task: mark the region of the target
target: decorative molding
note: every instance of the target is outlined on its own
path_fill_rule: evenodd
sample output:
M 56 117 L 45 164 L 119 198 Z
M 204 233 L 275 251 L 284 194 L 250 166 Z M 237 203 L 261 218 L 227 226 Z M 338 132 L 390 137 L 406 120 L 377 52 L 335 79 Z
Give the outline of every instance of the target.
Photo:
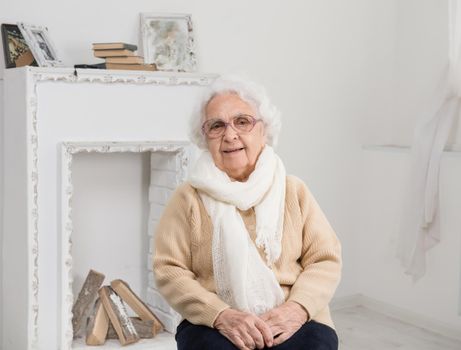
M 182 141 L 162 141 L 152 142 L 146 141 L 144 142 L 63 142 L 61 148 L 62 160 L 61 167 L 62 171 L 61 188 L 62 197 L 61 208 L 61 223 L 62 231 L 60 236 L 61 238 L 61 294 L 61 350 L 71 350 L 73 338 L 72 321 L 72 308 L 73 302 L 72 285 L 73 281 L 72 274 L 72 267 L 73 261 L 71 252 L 72 246 L 72 241 L 71 239 L 73 230 L 72 213 L 72 200 L 73 194 L 72 171 L 73 155 L 80 153 L 120 153 L 127 152 L 131 153 L 150 152 L 167 152 L 178 158 L 178 166 L 177 177 L 178 183 L 185 181 L 189 159 L 189 154 L 188 150 L 190 143 Z
M 30 250 L 29 269 L 28 267 L 30 284 L 29 291 L 30 311 L 29 324 L 29 335 L 28 340 L 29 344 L 29 348 L 38 349 L 38 323 L 39 303 L 38 299 L 39 285 L 38 259 L 39 255 L 38 244 L 38 142 L 37 119 L 37 90 L 36 77 L 31 75 L 27 75 L 28 82 L 27 87 L 31 90 L 27 92 L 28 101 L 26 106 L 27 110 L 27 137 L 29 141 L 29 151 L 27 153 L 27 167 L 30 172 L 30 181 L 28 181 L 28 208 L 30 208 L 30 214 L 28 220 L 28 232 L 32 233 L 28 237 L 28 246 Z
M 111 70 L 91 69 L 48 68 L 43 68 L 27 67 L 29 74 L 33 76 L 34 83 L 50 81 L 60 81 L 72 83 L 98 83 L 111 84 L 115 83 L 130 84 L 163 85 L 208 85 L 219 75 L 211 74 L 202 74 L 175 72 L 161 72 Z
M 28 282 L 29 280 L 29 324 L 28 349 L 38 349 L 38 325 L 39 303 L 38 299 L 39 285 L 38 259 L 39 255 L 38 232 L 38 183 L 39 179 L 38 172 L 38 149 L 39 145 L 37 112 L 38 106 L 37 87 L 40 82 L 92 83 L 115 84 L 188 85 L 208 85 L 218 76 L 214 74 L 207 74 L 172 72 L 156 72 L 124 71 L 85 69 L 34 67 L 33 67 L 19 68 L 27 70 L 27 120 L 28 156 L 27 163 L 29 171 L 28 198 L 29 215 L 28 220 L 28 248 L 30 252 Z M 127 152 L 138 148 L 133 144 L 123 143 L 123 147 L 121 143 L 107 143 L 109 151 L 121 146 Z M 185 176 L 187 163 L 187 158 L 179 146 L 178 151 L 181 155 L 181 165 L 183 174 L 179 176 Z M 89 152 L 98 152 L 100 145 L 94 143 L 83 146 Z M 171 143 L 163 143 L 166 152 L 173 147 Z M 68 143 L 69 147 L 79 147 L 77 143 L 72 144 Z M 145 141 L 146 148 L 155 146 Z

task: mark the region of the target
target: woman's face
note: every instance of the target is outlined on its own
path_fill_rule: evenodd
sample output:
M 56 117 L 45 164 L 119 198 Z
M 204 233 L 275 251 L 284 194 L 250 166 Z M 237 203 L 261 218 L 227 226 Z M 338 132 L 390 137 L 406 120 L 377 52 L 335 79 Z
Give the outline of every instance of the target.
M 216 166 L 234 180 L 245 181 L 254 169 L 257 160 L 266 142 L 264 126 L 264 122 L 257 122 L 251 131 L 247 132 L 236 131 L 232 126 L 228 125 L 223 135 L 217 138 L 207 138 L 207 145 Z M 218 118 L 228 122 L 235 116 L 242 114 L 250 115 L 258 119 L 256 111 L 251 105 L 244 101 L 236 93 L 225 93 L 214 96 L 208 103 L 205 112 L 205 120 Z

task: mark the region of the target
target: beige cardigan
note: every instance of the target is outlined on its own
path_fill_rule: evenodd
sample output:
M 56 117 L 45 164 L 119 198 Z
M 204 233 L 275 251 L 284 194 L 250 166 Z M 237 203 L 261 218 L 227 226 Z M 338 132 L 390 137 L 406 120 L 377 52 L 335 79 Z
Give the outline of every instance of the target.
M 153 264 L 156 281 L 159 290 L 173 308 L 191 323 L 212 327 L 218 314 L 229 306 L 219 298 L 215 291 L 212 263 L 212 223 L 195 188 L 186 182 L 175 191 L 160 220 L 155 235 Z M 334 328 L 328 305 L 340 280 L 341 268 L 341 247 L 339 241 L 320 208 L 304 183 L 296 177 L 287 175 L 284 222 L 281 255 L 272 268 L 276 277 L 283 289 L 287 300 L 295 301 L 304 306 L 309 313 L 311 319 Z M 240 213 L 251 237 L 255 242 L 255 216 L 253 208 Z M 263 250 L 258 249 L 262 259 L 266 262 Z

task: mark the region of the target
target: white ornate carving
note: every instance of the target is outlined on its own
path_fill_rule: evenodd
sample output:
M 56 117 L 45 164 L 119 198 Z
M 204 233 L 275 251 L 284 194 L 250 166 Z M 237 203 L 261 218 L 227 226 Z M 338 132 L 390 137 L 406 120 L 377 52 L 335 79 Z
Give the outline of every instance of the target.
M 31 151 L 28 155 L 28 168 L 31 169 L 30 178 L 28 189 L 29 194 L 28 199 L 32 198 L 32 203 L 28 203 L 31 211 L 28 219 L 29 231 L 33 233 L 28 238 L 28 246 L 30 250 L 29 270 L 29 279 L 30 283 L 29 294 L 31 318 L 29 318 L 29 337 L 32 350 L 38 347 L 38 314 L 39 310 L 38 293 L 39 288 L 38 267 L 38 176 L 38 149 L 37 116 L 37 105 L 36 76 L 28 76 L 32 84 L 28 84 L 32 90 L 28 95 L 29 99 L 28 104 L 28 120 L 30 124 L 29 133 L 28 137 L 30 141 L 30 147 Z
M 85 69 L 53 68 L 35 68 L 31 67 L 27 69 L 33 77 L 34 83 L 42 81 L 52 81 L 75 82 L 79 83 L 83 82 L 112 83 L 137 84 L 168 85 L 208 85 L 218 76 L 213 74 L 200 74 L 190 73 L 168 72 L 131 71 L 115 70 Z
M 54 81 L 59 81 L 71 83 L 79 83 L 88 82 L 112 84 L 116 83 L 129 84 L 178 85 L 208 85 L 218 76 L 213 74 L 204 74 L 169 72 L 156 72 L 122 71 L 87 69 L 55 68 L 45 68 L 27 67 L 28 73 L 29 87 L 27 106 L 29 151 L 28 156 L 28 165 L 30 180 L 28 190 L 30 200 L 29 204 L 30 212 L 28 220 L 29 229 L 28 246 L 30 250 L 29 269 L 29 298 L 30 302 L 29 309 L 29 334 L 30 348 L 34 349 L 38 348 L 38 317 L 39 309 L 38 294 L 39 288 L 38 259 L 39 255 L 38 244 L 38 183 L 39 179 L 38 172 L 38 150 L 39 142 L 37 128 L 38 123 L 37 116 L 37 84 L 41 82 Z M 146 142 L 138 144 L 120 143 L 113 142 L 103 145 L 95 143 L 83 145 L 68 143 L 64 156 L 73 154 L 74 146 L 80 151 L 95 152 L 105 152 L 101 147 L 108 147 L 106 152 L 134 152 L 136 148 L 140 153 L 143 146 L 146 151 L 162 150 L 169 152 L 177 152 L 181 160 L 182 177 L 186 175 L 187 159 L 185 148 L 185 144 L 181 146 L 181 142 L 153 143 Z M 70 314 L 71 302 L 68 294 L 62 294 L 63 302 L 66 307 L 62 309 L 67 320 Z M 61 349 L 70 349 L 68 342 L 71 337 L 68 326 L 63 325 L 67 347 Z M 64 260 L 64 266 L 69 267 L 68 275 L 72 264 L 71 256 L 69 254 Z M 71 194 L 68 198 L 66 218 L 70 216 L 71 200 Z M 69 234 L 72 229 L 70 220 L 64 228 Z M 65 190 L 72 192 L 72 188 L 70 184 Z M 73 283 L 67 275 L 68 283 Z M 69 167 L 71 160 L 71 155 L 69 159 Z
M 129 152 L 133 153 L 146 152 L 167 152 L 178 157 L 179 162 L 178 180 L 181 182 L 185 180 L 186 172 L 188 164 L 188 142 L 181 141 L 147 142 L 64 142 L 62 145 L 62 205 L 61 264 L 62 268 L 61 279 L 61 328 L 61 350 L 70 350 L 72 347 L 73 333 L 72 326 L 72 307 L 73 303 L 72 284 L 73 280 L 72 275 L 72 233 L 73 229 L 72 216 L 72 198 L 73 194 L 72 169 L 73 155 L 84 152 L 107 153 L 114 153 Z

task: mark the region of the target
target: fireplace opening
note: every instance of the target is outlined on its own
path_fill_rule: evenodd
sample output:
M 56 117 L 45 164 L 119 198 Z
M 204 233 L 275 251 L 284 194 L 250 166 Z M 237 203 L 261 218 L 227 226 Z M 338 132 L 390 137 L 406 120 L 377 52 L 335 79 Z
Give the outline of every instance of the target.
M 176 151 L 151 150 L 147 151 L 118 151 L 86 152 L 73 150 L 70 165 L 70 183 L 69 210 L 72 230 L 69 239 L 71 262 L 69 269 L 71 295 L 74 303 L 90 269 L 98 271 L 105 275 L 104 285 L 109 285 L 112 280 L 121 279 L 127 282 L 131 288 L 149 307 L 164 325 L 166 332 L 160 334 L 151 340 L 146 339 L 128 346 L 132 349 L 143 349 L 153 342 L 170 342 L 175 329 L 180 317 L 165 301 L 156 290 L 151 263 L 155 227 L 166 203 L 174 190 L 184 177 L 184 153 Z M 71 344 L 71 349 L 86 349 L 84 337 L 71 341 L 72 326 L 70 322 L 64 322 L 62 334 Z M 107 340 L 105 345 L 99 346 L 100 349 L 117 348 L 120 344 L 115 340 Z M 129 316 L 136 316 L 131 309 L 127 307 Z M 63 311 L 64 317 L 70 306 L 66 305 Z

